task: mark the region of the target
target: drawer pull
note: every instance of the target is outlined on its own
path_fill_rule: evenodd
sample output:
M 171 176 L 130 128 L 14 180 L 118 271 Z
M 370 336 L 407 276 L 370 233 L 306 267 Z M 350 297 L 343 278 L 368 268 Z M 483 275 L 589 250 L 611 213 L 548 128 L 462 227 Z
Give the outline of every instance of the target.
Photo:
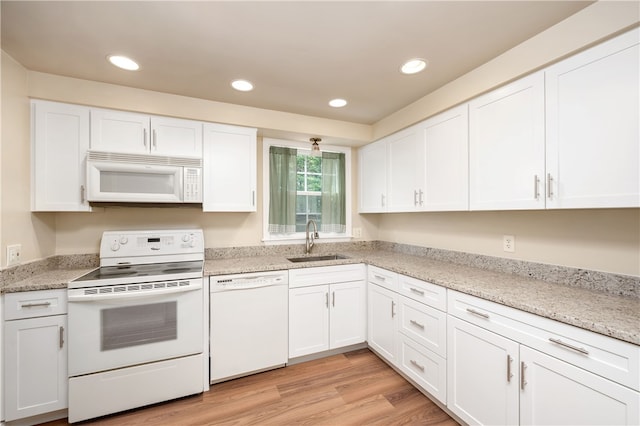
M 416 367 L 424 373 L 425 367 L 421 365 L 416 361 L 414 360 L 410 360 L 410 363 Z
M 42 302 L 40 303 L 33 303 L 21 304 L 21 307 L 24 308 L 44 307 L 49 307 L 51 304 L 51 302 Z
M 578 352 L 582 354 L 587 355 L 589 354 L 589 351 L 583 348 L 572 345 L 564 342 L 558 339 L 553 338 L 549 338 L 549 341 L 562 346 Z
M 374 278 L 382 281 L 386 281 L 385 277 L 378 275 L 374 275 Z
M 466 308 L 466 311 L 470 313 L 481 317 L 487 319 L 491 318 L 490 317 L 489 315 L 475 310 L 470 308 Z
M 422 296 L 424 296 L 425 292 L 421 290 L 411 287 L 410 290 L 412 292 L 418 294 Z
M 509 355 L 507 355 L 507 382 L 510 383 L 510 381 L 513 376 L 511 369 L 513 358 Z
M 521 390 L 525 391 L 525 387 L 527 383 L 527 382 L 525 379 L 525 371 L 527 367 L 525 363 L 523 362 L 521 362 L 521 369 L 520 386 Z
M 415 326 L 421 328 L 419 329 L 423 329 L 426 327 L 422 324 L 421 324 L 418 322 L 414 320 L 410 320 L 410 323 Z

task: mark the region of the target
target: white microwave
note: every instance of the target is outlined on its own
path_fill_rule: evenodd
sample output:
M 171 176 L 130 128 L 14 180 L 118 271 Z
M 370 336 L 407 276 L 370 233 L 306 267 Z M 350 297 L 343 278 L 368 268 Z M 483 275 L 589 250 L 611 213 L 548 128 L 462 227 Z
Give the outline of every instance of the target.
M 87 151 L 87 201 L 92 202 L 109 202 L 156 203 L 202 203 L 202 158 L 189 158 L 104 152 L 98 151 Z

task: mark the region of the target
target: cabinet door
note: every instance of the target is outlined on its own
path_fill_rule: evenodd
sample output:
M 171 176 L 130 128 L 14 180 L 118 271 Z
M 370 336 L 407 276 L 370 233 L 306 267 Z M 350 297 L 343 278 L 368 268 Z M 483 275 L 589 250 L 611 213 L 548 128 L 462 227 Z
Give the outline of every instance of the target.
M 329 285 L 315 286 L 289 289 L 289 359 L 322 351 L 329 349 Z
M 365 280 L 349 282 L 330 285 L 330 305 L 329 332 L 330 339 L 329 348 L 333 349 L 350 345 L 361 343 L 366 340 L 366 293 Z
M 91 150 L 125 153 L 132 153 L 145 154 L 150 152 L 150 137 L 149 133 L 150 123 L 150 117 L 146 115 L 126 112 L 96 109 L 91 109 Z
M 447 352 L 447 407 L 469 424 L 488 425 L 517 425 L 519 420 L 518 367 L 519 344 L 515 342 L 449 315 L 448 319 Z
M 428 211 L 445 211 L 468 210 L 469 205 L 468 126 L 468 104 L 450 110 L 428 120 L 422 124 L 422 142 L 425 148 L 425 173 L 424 194 L 419 194 L 422 209 Z
M 469 105 L 470 137 L 469 143 L 470 171 L 470 210 L 545 209 L 544 180 L 545 167 L 544 122 L 544 77 L 541 71 L 471 101 Z
M 394 212 L 409 212 L 421 209 L 420 200 L 423 191 L 425 160 L 424 144 L 420 143 L 420 135 L 419 128 L 415 126 L 392 135 L 386 139 L 388 160 L 387 177 L 388 201 L 387 211 Z
M 256 211 L 256 198 L 257 166 L 256 129 L 213 124 L 204 124 L 203 186 L 203 211 L 244 211 L 249 212 Z
M 523 375 L 523 384 L 520 394 L 520 424 L 527 425 L 636 425 L 640 423 L 640 394 L 628 388 L 522 345 L 520 351 Z
M 396 293 L 375 284 L 368 283 L 368 344 L 372 348 L 381 356 L 393 364 L 397 364 L 397 348 L 398 328 L 397 324 L 398 320 L 398 297 Z
M 151 154 L 167 156 L 176 156 L 193 157 L 202 158 L 203 148 L 202 132 L 203 122 L 163 117 L 151 117 L 151 143 L 150 150 Z
M 640 30 L 636 29 L 561 62 L 546 70 L 547 179 L 552 179 L 547 184 L 551 190 L 547 195 L 547 207 L 564 208 L 640 207 L 640 111 L 639 107 L 640 89 Z
M 85 107 L 44 101 L 32 101 L 32 170 L 31 207 L 32 211 L 91 211 L 85 196 L 86 174 L 86 152 L 89 147 L 89 109 Z
M 18 320 L 5 322 L 4 370 L 5 420 L 10 421 L 67 408 L 67 376 L 66 315 L 55 316 Z
M 359 148 L 359 213 L 369 213 L 382 212 L 386 211 L 387 201 L 387 152 L 385 140 L 381 140 Z

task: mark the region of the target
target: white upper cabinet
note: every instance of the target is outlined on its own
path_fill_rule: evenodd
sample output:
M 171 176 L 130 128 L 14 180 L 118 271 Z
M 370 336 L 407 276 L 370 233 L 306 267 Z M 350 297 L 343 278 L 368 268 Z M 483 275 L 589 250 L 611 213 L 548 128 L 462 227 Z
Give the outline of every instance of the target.
M 381 140 L 360 148 L 358 153 L 359 157 L 359 213 L 368 213 L 383 212 L 387 210 L 387 148 L 386 139 Z
M 545 168 L 544 121 L 544 73 L 538 72 L 473 100 L 469 104 L 470 137 L 469 141 L 470 175 L 470 210 L 493 210 L 538 209 L 545 208 L 544 179 Z
M 424 178 L 423 191 L 418 194 L 421 209 L 427 211 L 441 211 L 468 210 L 469 206 L 468 144 L 468 105 L 464 104 L 429 119 L 420 125 L 424 154 L 420 151 L 417 158 L 424 157 L 424 163 L 422 167 Z
M 240 211 L 251 212 L 256 211 L 257 157 L 257 144 L 256 139 L 257 129 L 217 124 L 204 124 L 203 170 L 203 211 Z
M 97 109 L 91 109 L 91 149 L 95 150 L 122 153 L 193 157 L 202 158 L 202 123 L 196 121 L 159 117 L 127 112 Z
M 81 106 L 34 100 L 31 105 L 32 135 L 32 157 L 31 170 L 32 176 L 31 211 L 90 211 L 91 209 L 85 196 L 86 174 L 86 153 L 89 147 L 89 108 Z
M 630 32 L 562 61 L 546 70 L 546 127 L 547 201 L 547 208 L 640 207 L 640 131 L 639 88 L 640 74 L 640 30 L 636 29 Z
M 387 174 L 388 204 L 386 210 L 390 212 L 403 212 L 421 210 L 421 201 L 424 195 L 424 176 L 425 148 L 420 138 L 420 130 L 418 126 L 413 126 L 386 138 L 388 163 Z

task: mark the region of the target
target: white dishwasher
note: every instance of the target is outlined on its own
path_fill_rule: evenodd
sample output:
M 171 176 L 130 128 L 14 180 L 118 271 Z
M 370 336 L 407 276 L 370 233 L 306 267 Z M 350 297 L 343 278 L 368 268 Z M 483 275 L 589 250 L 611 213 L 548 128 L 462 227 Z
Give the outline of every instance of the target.
M 210 382 L 214 383 L 246 375 L 284 366 L 288 359 L 288 271 L 271 271 L 251 274 L 242 274 L 210 276 Z

